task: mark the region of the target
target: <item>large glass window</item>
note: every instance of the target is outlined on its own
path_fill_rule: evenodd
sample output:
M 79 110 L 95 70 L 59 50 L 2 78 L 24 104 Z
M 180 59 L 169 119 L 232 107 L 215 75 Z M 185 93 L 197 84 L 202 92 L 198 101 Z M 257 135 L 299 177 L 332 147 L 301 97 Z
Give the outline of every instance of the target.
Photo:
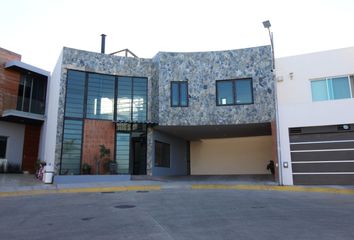
M 64 125 L 63 143 L 62 150 L 61 173 L 62 174 L 80 174 L 81 151 L 82 141 L 82 129 L 83 125 L 82 121 L 78 120 L 70 120 L 66 119 Z
M 232 80 L 226 80 L 216 81 L 216 89 L 217 101 L 217 105 L 224 105 L 247 104 L 253 104 L 253 100 L 252 79 L 236 79 Z
M 66 92 L 65 116 L 70 117 L 82 118 L 83 116 L 84 97 L 85 81 L 85 74 L 86 73 L 78 71 L 70 70 L 68 72 Z
M 157 141 L 155 141 L 155 167 L 164 167 L 169 168 L 170 166 L 170 144 L 165 143 Z
M 188 105 L 188 85 L 187 81 L 180 81 L 176 82 L 171 82 L 171 106 L 174 107 L 187 107 Z
M 328 78 L 324 79 L 316 80 L 311 81 L 311 85 L 312 99 L 314 101 L 318 101 L 331 100 L 340 99 L 351 98 L 352 96 L 351 86 L 352 82 L 348 76 L 343 77 Z
M 122 77 L 118 77 L 117 104 L 117 120 L 124 121 L 136 121 L 141 122 L 146 121 L 147 117 L 147 78 Z
M 114 101 L 114 97 L 115 77 L 106 75 L 98 74 L 89 74 L 88 79 L 87 102 L 86 117 L 94 119 L 102 119 L 113 120 Z
M 18 95 L 17 100 L 17 110 L 39 114 L 44 114 L 45 108 L 46 91 L 47 79 L 44 77 L 37 75 L 31 75 L 23 74 L 21 77 L 21 81 L 19 85 Z
M 118 132 L 116 134 L 116 161 L 118 166 L 117 170 L 119 175 L 120 174 L 127 174 L 129 173 L 130 147 L 130 133 Z
M 0 136 L 0 159 L 5 159 L 6 157 L 6 153 L 7 141 L 7 137 L 3 136 Z

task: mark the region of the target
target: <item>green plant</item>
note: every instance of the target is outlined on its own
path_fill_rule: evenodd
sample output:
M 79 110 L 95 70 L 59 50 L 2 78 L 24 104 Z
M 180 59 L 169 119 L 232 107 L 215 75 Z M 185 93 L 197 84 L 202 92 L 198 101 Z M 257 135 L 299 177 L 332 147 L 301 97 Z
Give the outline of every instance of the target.
M 91 166 L 89 164 L 85 163 L 82 165 L 82 173 L 87 175 L 88 174 L 92 173 L 91 172 Z
M 100 162 L 104 162 L 105 170 L 110 173 L 112 174 L 116 174 L 117 165 L 116 162 L 110 159 L 110 149 L 105 147 L 105 145 L 100 145 Z

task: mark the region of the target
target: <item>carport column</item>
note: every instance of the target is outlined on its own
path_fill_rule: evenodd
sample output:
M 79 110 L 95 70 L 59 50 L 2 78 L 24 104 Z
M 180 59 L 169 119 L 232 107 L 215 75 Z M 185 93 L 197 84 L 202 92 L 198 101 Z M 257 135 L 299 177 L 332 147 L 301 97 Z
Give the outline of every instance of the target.
M 147 161 L 146 168 L 146 174 L 150 176 L 152 176 L 153 158 L 153 129 L 149 127 L 147 130 L 147 148 L 146 155 L 147 153 L 146 160 Z
M 278 147 L 277 140 L 278 142 L 277 135 L 277 124 L 275 120 L 274 119 L 271 123 L 272 137 L 272 151 L 273 159 L 275 166 L 275 181 L 280 182 L 279 175 L 278 158 L 278 152 L 277 145 Z

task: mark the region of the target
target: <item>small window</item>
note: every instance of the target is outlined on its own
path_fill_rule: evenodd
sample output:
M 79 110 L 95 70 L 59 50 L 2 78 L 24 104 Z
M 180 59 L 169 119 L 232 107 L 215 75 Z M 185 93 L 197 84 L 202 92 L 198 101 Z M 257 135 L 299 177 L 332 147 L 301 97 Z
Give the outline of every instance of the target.
M 222 106 L 220 105 L 225 105 L 248 104 L 253 104 L 253 100 L 252 79 L 237 79 L 233 80 L 226 80 L 216 81 L 216 89 L 217 101 L 217 105 Z
M 6 151 L 7 141 L 7 137 L 3 136 L 0 136 L 0 159 L 5 159 L 6 157 Z
M 176 82 L 171 82 L 171 106 L 174 107 L 187 107 L 188 105 L 188 85 L 187 81 L 180 81 Z
M 311 85 L 312 99 L 314 101 L 322 101 L 329 100 L 342 99 L 351 98 L 352 94 L 351 84 L 352 86 L 352 84 L 349 77 L 345 76 L 346 77 L 341 77 L 329 78 L 311 81 Z
M 155 141 L 155 167 L 164 167 L 169 168 L 170 166 L 170 144 L 165 143 L 157 141 Z

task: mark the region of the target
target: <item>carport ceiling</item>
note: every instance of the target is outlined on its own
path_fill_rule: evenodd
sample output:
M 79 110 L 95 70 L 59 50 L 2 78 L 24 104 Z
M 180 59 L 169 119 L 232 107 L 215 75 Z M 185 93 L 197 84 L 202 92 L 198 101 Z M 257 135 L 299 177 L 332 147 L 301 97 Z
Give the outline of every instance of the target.
M 170 134 L 190 141 L 203 139 L 216 138 L 244 137 L 249 136 L 258 136 L 271 135 L 271 123 L 258 123 L 256 124 L 249 124 L 227 125 L 215 125 L 193 126 L 156 126 L 154 129 L 164 133 Z

